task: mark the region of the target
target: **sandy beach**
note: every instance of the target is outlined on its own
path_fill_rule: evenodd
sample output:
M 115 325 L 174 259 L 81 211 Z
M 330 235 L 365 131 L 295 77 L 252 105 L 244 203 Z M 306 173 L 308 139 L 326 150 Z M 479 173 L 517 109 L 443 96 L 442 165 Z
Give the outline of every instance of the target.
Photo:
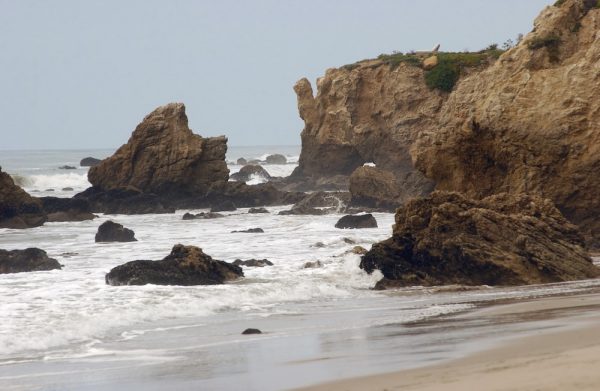
M 513 339 L 489 349 L 456 360 L 421 368 L 379 375 L 348 379 L 301 389 L 307 391 L 349 391 L 354 390 L 369 391 L 414 390 L 425 391 L 442 390 L 446 391 L 481 390 L 520 390 L 544 391 L 559 390 L 598 390 L 600 386 L 600 316 L 593 315 L 600 304 L 600 294 L 579 296 L 547 298 L 522 303 L 510 304 L 475 312 L 467 316 L 518 316 L 529 314 L 542 316 L 558 311 L 569 310 L 588 315 L 575 320 L 569 316 L 564 318 L 564 322 L 558 331 L 539 329 L 527 336 Z

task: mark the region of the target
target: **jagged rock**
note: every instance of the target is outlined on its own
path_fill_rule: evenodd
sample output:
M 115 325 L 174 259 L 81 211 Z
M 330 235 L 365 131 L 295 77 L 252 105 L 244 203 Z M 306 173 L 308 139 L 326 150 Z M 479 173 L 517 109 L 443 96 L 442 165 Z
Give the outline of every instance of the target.
M 323 265 L 321 261 L 309 261 L 311 262 L 306 262 L 303 266 L 304 269 L 317 268 L 321 268 Z
M 117 150 L 114 155 L 104 160 L 96 166 L 90 168 L 88 178 L 92 185 L 104 191 L 122 188 L 134 188 L 145 193 L 152 193 L 163 196 L 170 195 L 175 196 L 181 193 L 205 194 L 213 183 L 228 180 L 229 174 L 225 160 L 228 140 L 224 137 L 204 138 L 193 133 L 188 126 L 188 119 L 185 113 L 185 106 L 181 103 L 170 103 L 155 110 L 144 118 L 132 134 L 128 142 Z
M 261 208 L 250 208 L 248 211 L 249 214 L 265 214 L 270 212 L 265 208 L 259 207 Z
M 252 267 L 256 267 L 273 266 L 272 262 L 266 259 L 259 260 L 257 259 L 244 260 L 236 259 L 233 263 L 233 265 L 242 266 Z
M 285 164 L 287 163 L 287 159 L 284 155 L 278 154 L 273 154 L 266 157 L 266 163 L 269 164 Z
M 414 150 L 416 165 L 437 183 L 437 189 L 464 192 L 470 197 L 479 198 L 502 192 L 538 194 L 551 199 L 566 218 L 579 226 L 591 246 L 600 247 L 600 177 L 597 173 L 600 167 L 600 80 L 598 74 L 600 10 L 581 0 L 565 0 L 558 6 L 547 6 L 535 21 L 533 30 L 515 47 L 504 53 L 496 63 L 481 73 L 464 79 L 457 86 L 440 112 L 438 125 L 421 134 Z
M 80 166 L 85 167 L 92 167 L 97 165 L 101 163 L 102 160 L 96 158 L 90 157 L 85 157 L 87 158 L 83 158 L 80 162 Z
M 196 214 L 186 213 L 183 215 L 182 220 L 187 220 L 206 219 L 211 219 L 225 217 L 225 215 L 219 213 L 209 212 L 203 212 Z
M 230 232 L 232 233 L 264 233 L 264 230 L 261 228 L 249 228 L 251 229 L 241 230 L 236 230 Z
M 241 267 L 222 261 L 216 260 L 203 253 L 202 249 L 194 246 L 186 246 L 179 244 L 174 246 L 170 254 L 161 261 L 139 260 L 129 262 L 114 268 L 105 276 L 106 283 L 110 285 L 143 285 L 147 284 L 166 285 L 210 285 L 221 284 L 244 276 Z
M 377 222 L 372 214 L 361 214 L 357 215 L 348 215 L 341 217 L 335 225 L 336 228 L 343 229 L 352 229 L 373 228 L 377 228 Z
M 218 212 L 229 211 L 233 211 L 237 210 L 237 209 L 234 203 L 230 200 L 226 200 L 216 205 L 211 208 L 210 212 Z
M 403 190 L 396 177 L 391 172 L 375 167 L 363 166 L 356 169 L 350 177 L 350 193 L 351 195 L 350 206 L 365 206 L 371 208 L 387 210 L 394 210 L 403 203 L 404 199 Z
M 467 198 L 457 193 L 433 192 L 430 197 L 411 200 L 397 211 L 392 238 L 374 245 L 361 261 L 361 267 L 369 273 L 378 268 L 386 278 L 378 286 L 445 285 L 450 284 L 473 285 L 515 285 L 545 283 L 592 278 L 600 275 L 600 270 L 594 266 L 585 249 L 583 238 L 575 226 L 569 223 L 554 206 L 550 200 L 534 196 L 501 194 L 492 196 L 479 201 Z
M 99 226 L 98 231 L 95 237 L 95 242 L 129 242 L 136 241 L 134 231 L 124 227 L 123 225 L 116 223 L 112 221 L 108 220 Z
M 238 158 L 236 163 L 239 165 L 240 165 L 244 166 L 248 164 L 248 162 L 245 158 L 241 157 L 242 158 Z
M 21 229 L 41 226 L 47 219 L 46 213 L 43 209 L 40 201 L 30 195 L 18 186 L 14 184 L 13 180 L 9 174 L 2 172 L 0 167 L 0 228 L 8 228 Z
M 62 165 L 64 166 L 60 166 L 59 169 L 68 170 L 72 170 L 76 169 L 76 167 L 67 165 Z
M 247 328 L 249 329 L 245 329 L 242 333 L 242 335 L 249 335 L 258 334 L 262 334 L 261 330 L 253 328 Z
M 72 198 L 87 200 L 91 206 L 92 211 L 97 213 L 114 214 L 152 214 L 175 213 L 175 208 L 164 205 L 162 200 L 155 194 L 141 192 L 135 189 L 122 189 L 122 188 L 105 191 L 96 187 L 91 187 L 82 192 L 77 194 Z
M 83 199 L 49 197 L 48 197 L 41 197 L 40 200 L 43 208 L 47 215 L 49 222 L 83 221 L 94 219 L 96 217 L 91 211 L 91 207 L 88 201 Z
M 0 274 L 36 271 L 44 271 L 48 270 L 61 269 L 61 266 L 56 259 L 50 258 L 48 257 L 46 252 L 37 248 L 29 248 L 24 250 L 15 250 L 9 251 L 0 249 Z
M 252 179 L 253 176 L 257 176 L 267 181 L 271 179 L 270 175 L 262 166 L 258 165 L 246 165 L 240 169 L 240 171 L 231 175 L 230 178 L 236 181 L 246 182 Z

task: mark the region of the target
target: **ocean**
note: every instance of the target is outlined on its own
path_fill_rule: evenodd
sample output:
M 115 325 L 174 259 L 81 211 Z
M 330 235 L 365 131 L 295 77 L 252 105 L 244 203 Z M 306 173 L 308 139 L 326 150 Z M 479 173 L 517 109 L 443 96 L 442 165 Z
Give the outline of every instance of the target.
M 342 214 L 319 216 L 278 216 L 278 212 L 289 206 L 268 207 L 270 214 L 248 214 L 246 208 L 227 213 L 224 219 L 182 221 L 184 212 L 198 213 L 202 210 L 179 210 L 174 214 L 148 215 L 101 215 L 93 221 L 53 223 L 27 230 L 0 229 L 0 248 L 11 250 L 37 246 L 64 265 L 62 270 L 0 275 L 0 390 L 188 390 L 280 390 L 346 377 L 372 374 L 418 366 L 458 356 L 490 342 L 490 329 L 484 324 L 472 324 L 470 328 L 448 326 L 457 324 L 441 322 L 490 304 L 518 299 L 595 290 L 600 287 L 600 280 L 512 288 L 442 289 L 416 287 L 393 291 L 372 291 L 381 274 L 368 275 L 359 268 L 360 257 L 350 251 L 355 246 L 367 247 L 390 236 L 394 215 L 390 213 L 375 213 L 378 229 L 341 230 L 333 227 Z M 237 282 L 215 286 L 107 286 L 103 277 L 114 266 L 137 259 L 163 259 L 175 244 L 196 245 L 213 258 L 228 261 L 253 258 L 270 260 L 275 266 L 244 269 L 245 277 Z M 89 186 L 85 168 L 79 168 L 79 160 L 88 156 L 103 158 L 113 153 L 112 149 L 67 151 L 0 151 L 0 165 L 33 195 L 69 197 Z M 262 159 L 273 152 L 287 156 L 288 164 L 263 166 L 272 176 L 287 176 L 297 167 L 299 146 L 261 147 L 231 147 L 226 158 L 233 173 L 241 168 L 234 162 L 240 157 Z M 137 243 L 94 243 L 94 236 L 100 223 L 110 219 L 136 231 Z M 495 339 L 516 328 L 524 326 L 507 322 L 505 329 L 493 331 Z M 263 234 L 234 233 L 230 231 L 261 227 Z M 250 327 L 262 329 L 263 334 L 247 336 L 240 333 Z M 303 268 L 305 262 L 321 261 L 322 268 Z M 72 171 L 57 168 L 64 165 L 76 166 Z

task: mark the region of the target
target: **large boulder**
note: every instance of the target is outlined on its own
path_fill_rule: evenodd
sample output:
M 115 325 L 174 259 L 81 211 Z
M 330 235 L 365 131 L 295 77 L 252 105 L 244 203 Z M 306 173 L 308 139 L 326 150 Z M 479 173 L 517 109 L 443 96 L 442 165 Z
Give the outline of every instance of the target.
M 202 249 L 194 246 L 186 246 L 179 244 L 174 246 L 170 254 L 161 261 L 137 260 L 123 264 L 112 269 L 105 277 L 106 283 L 110 285 L 143 285 L 147 284 L 166 285 L 208 285 L 221 284 L 244 276 L 241 267 L 222 261 L 216 260 L 203 253 Z
M 50 222 L 81 221 L 91 220 L 96 217 L 91 211 L 91 205 L 87 200 L 83 199 L 68 198 L 46 197 L 41 197 L 40 200 L 44 209 L 47 214 L 49 223 Z
M 360 266 L 369 273 L 379 269 L 385 278 L 378 286 L 397 286 L 462 284 L 467 285 L 516 285 L 546 283 L 593 278 L 600 275 L 598 268 L 594 266 L 585 249 L 584 240 L 577 227 L 567 221 L 550 200 L 536 196 L 501 194 L 478 200 L 469 199 L 460 194 L 436 191 L 426 198 L 413 199 L 399 209 L 396 214 L 392 238 L 377 244 L 362 258 Z
M 184 193 L 205 194 L 212 183 L 229 180 L 229 173 L 225 160 L 228 140 L 224 137 L 204 138 L 193 133 L 189 128 L 184 103 L 170 103 L 155 110 L 144 118 L 132 134 L 128 142 L 117 150 L 114 155 L 104 160 L 96 166 L 89 168 L 88 179 L 93 186 L 105 191 L 122 188 L 132 188 L 147 193 L 154 193 L 160 195 Z
M 336 228 L 341 229 L 355 229 L 374 228 L 378 227 L 376 220 L 372 214 L 360 214 L 356 215 L 348 215 L 341 217 L 335 225 Z
M 237 181 L 247 182 L 255 177 L 257 177 L 267 181 L 271 179 L 271 175 L 260 165 L 247 165 L 242 167 L 239 172 L 235 173 L 230 176 L 230 179 Z
M 43 225 L 47 220 L 47 216 L 39 199 L 32 197 L 25 191 L 15 184 L 13 180 L 9 174 L 2 172 L 0 167 L 0 228 L 8 228 L 21 229 L 35 227 Z
M 122 225 L 109 220 L 99 226 L 98 230 L 95 236 L 95 242 L 129 242 L 138 241 L 135 237 L 135 233 L 130 229 L 126 228 Z
M 273 155 L 268 155 L 266 158 L 266 163 L 269 164 L 285 164 L 287 163 L 287 159 L 284 155 L 278 154 L 271 154 Z
M 61 269 L 61 266 L 56 259 L 50 258 L 48 257 L 46 252 L 37 248 L 29 248 L 24 250 L 15 250 L 9 251 L 0 249 L 0 274 L 36 271 L 44 271 L 48 270 Z

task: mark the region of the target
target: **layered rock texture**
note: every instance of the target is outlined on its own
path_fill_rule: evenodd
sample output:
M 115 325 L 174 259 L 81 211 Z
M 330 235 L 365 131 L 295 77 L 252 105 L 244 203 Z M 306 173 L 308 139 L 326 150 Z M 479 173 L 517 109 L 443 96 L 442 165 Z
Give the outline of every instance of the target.
M 15 184 L 13 180 L 9 174 L 2 172 L 0 167 L 0 228 L 8 228 L 21 229 L 35 227 L 43 225 L 47 220 L 47 216 L 39 199 L 32 197 L 25 191 Z
M 539 194 L 552 200 L 567 218 L 578 225 L 591 245 L 600 246 L 600 178 L 597 174 L 600 169 L 600 82 L 598 65 L 600 61 L 600 12 L 596 0 L 564 0 L 544 9 L 535 22 L 535 29 L 513 48 L 502 54 L 498 60 L 463 71 L 450 92 L 427 88 L 426 75 L 444 64 L 444 53 L 439 53 L 439 63 L 429 72 L 408 61 L 392 64 L 382 59 L 365 61 L 340 68 L 327 70 L 325 76 L 317 81 L 318 92 L 315 97 L 309 81 L 303 78 L 295 86 L 300 114 L 306 125 L 301 136 L 303 145 L 299 168 L 293 174 L 297 181 L 315 185 L 330 178 L 338 184 L 365 162 L 375 162 L 378 168 L 393 173 L 405 195 L 392 202 L 404 202 L 411 197 L 427 195 L 435 183 L 436 189 L 464 192 L 470 197 L 479 198 L 502 192 Z
M 392 238 L 377 244 L 362 258 L 360 266 L 370 273 L 376 269 L 382 271 L 384 278 L 378 287 L 420 285 L 427 286 L 453 284 L 476 285 L 515 285 L 545 283 L 592 278 L 600 275 L 600 269 L 594 266 L 585 249 L 584 240 L 576 226 L 568 222 L 549 200 L 535 196 L 500 194 L 477 200 L 469 199 L 457 193 L 435 191 L 430 197 L 411 200 L 397 211 Z
M 143 285 L 147 284 L 166 285 L 210 285 L 219 284 L 236 279 L 244 276 L 241 267 L 222 261 L 215 260 L 203 253 L 202 249 L 194 246 L 186 246 L 179 244 L 174 246 L 170 254 L 162 260 L 158 261 L 142 260 L 133 261 L 113 268 L 105 277 L 107 285 Z
M 181 103 L 172 103 L 158 108 L 151 113 L 138 125 L 127 143 L 118 149 L 113 156 L 102 161 L 89 169 L 88 178 L 93 186 L 105 191 L 122 188 L 132 188 L 146 193 L 167 194 L 175 192 L 206 193 L 209 187 L 215 182 L 228 180 L 229 173 L 225 160 L 227 141 L 226 137 L 204 138 L 193 133 L 188 126 L 188 119 L 185 112 L 185 106 Z
M 569 220 L 579 225 L 591 244 L 598 246 L 600 234 L 600 133 L 600 68 L 600 12 L 595 1 L 565 0 L 558 6 L 547 7 L 536 20 L 534 30 L 518 45 L 504 54 L 494 65 L 475 76 L 462 80 L 440 111 L 437 127 L 421 134 L 413 153 L 418 167 L 437 183 L 437 189 L 460 191 L 477 198 L 500 192 L 521 193 L 537 193 L 551 199 Z
M 58 269 L 62 267 L 56 259 L 50 258 L 48 257 L 46 252 L 37 248 L 29 248 L 24 250 L 13 250 L 9 251 L 5 250 L 0 250 L 0 274 L 36 271 L 42 271 Z

